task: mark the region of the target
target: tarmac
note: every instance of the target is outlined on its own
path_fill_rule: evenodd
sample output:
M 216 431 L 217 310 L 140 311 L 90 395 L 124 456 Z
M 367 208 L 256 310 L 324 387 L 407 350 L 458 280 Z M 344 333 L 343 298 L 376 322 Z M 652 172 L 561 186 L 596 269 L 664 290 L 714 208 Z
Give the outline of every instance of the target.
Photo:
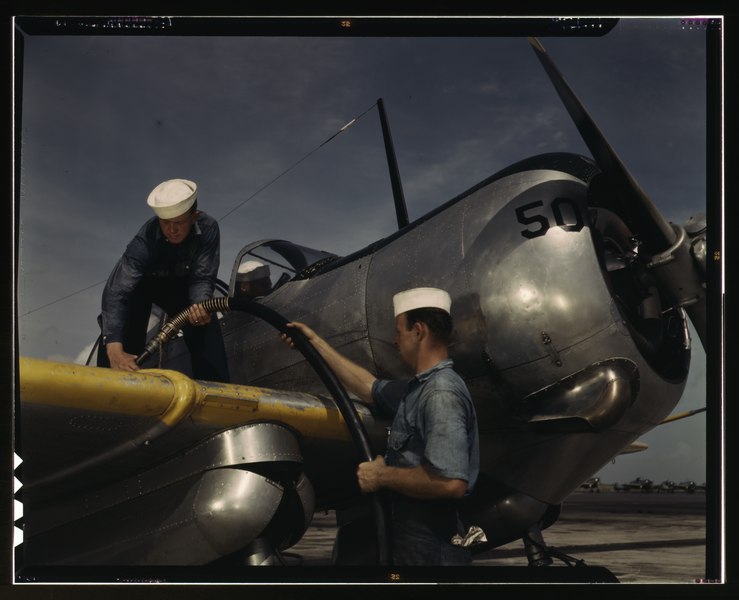
M 545 544 L 566 559 L 555 558 L 551 566 L 529 567 L 522 542 L 518 541 L 475 555 L 472 566 L 453 576 L 475 582 L 521 582 L 558 581 L 561 575 L 566 582 L 579 581 L 575 565 L 591 567 L 596 581 L 636 584 L 689 584 L 706 582 L 707 530 L 705 493 L 608 492 L 577 491 L 563 503 L 560 519 L 543 532 Z M 335 516 L 331 511 L 315 515 L 306 535 L 286 555 L 293 563 L 305 567 L 331 565 L 331 552 L 336 531 Z M 439 569 L 415 575 L 414 581 L 438 580 Z M 612 576 L 612 580 L 605 578 L 599 569 Z
M 364 565 L 356 567 L 332 565 L 332 551 L 337 531 L 335 515 L 332 511 L 316 514 L 302 539 L 282 554 L 284 565 L 253 568 L 227 563 L 201 568 L 87 568 L 51 567 L 25 570 L 21 581 L 27 583 L 136 583 L 224 584 L 222 590 L 231 589 L 228 584 L 243 584 L 280 585 L 280 591 L 294 585 L 362 584 L 359 590 L 373 590 L 372 584 L 470 585 L 494 584 L 667 584 L 673 598 L 678 597 L 673 592 L 698 591 L 702 599 L 723 587 L 708 580 L 707 557 L 716 533 L 706 523 L 706 493 L 613 492 L 605 491 L 577 491 L 564 501 L 559 519 L 543 533 L 544 541 L 553 554 L 552 565 L 529 567 L 523 543 L 519 541 L 476 554 L 470 567 L 405 567 Z M 608 586 L 600 592 L 619 592 L 621 585 Z M 554 589 L 546 585 L 549 596 Z M 642 590 L 645 586 L 639 585 L 631 588 Z

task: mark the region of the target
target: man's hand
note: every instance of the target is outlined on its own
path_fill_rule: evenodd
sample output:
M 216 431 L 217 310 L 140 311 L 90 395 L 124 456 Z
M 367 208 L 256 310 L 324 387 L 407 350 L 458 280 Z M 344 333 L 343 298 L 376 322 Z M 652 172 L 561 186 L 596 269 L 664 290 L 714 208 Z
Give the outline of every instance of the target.
M 135 361 L 137 357 L 124 351 L 122 342 L 111 342 L 106 345 L 106 352 L 112 369 L 115 369 L 127 371 L 136 371 L 140 368 Z
M 199 304 L 194 304 L 189 307 L 188 312 L 188 319 L 191 325 L 197 326 L 201 326 L 206 325 L 211 322 L 211 315 Z
M 378 491 L 382 487 L 380 478 L 386 466 L 383 456 L 378 455 L 372 462 L 363 462 L 358 465 L 357 474 L 359 486 L 362 493 L 372 493 Z
M 293 328 L 297 330 L 303 334 L 308 341 L 312 342 L 318 338 L 317 334 L 309 327 L 303 323 L 297 322 L 293 322 L 287 323 L 287 327 Z M 295 347 L 293 339 L 284 333 L 280 335 L 282 339 L 289 347 L 293 348 Z
M 362 493 L 371 493 L 383 489 L 388 489 L 412 498 L 421 499 L 462 498 L 467 490 L 467 482 L 462 479 L 448 478 L 434 474 L 425 464 L 414 467 L 387 466 L 382 456 L 377 456 L 373 461 L 360 463 L 357 469 L 358 484 Z

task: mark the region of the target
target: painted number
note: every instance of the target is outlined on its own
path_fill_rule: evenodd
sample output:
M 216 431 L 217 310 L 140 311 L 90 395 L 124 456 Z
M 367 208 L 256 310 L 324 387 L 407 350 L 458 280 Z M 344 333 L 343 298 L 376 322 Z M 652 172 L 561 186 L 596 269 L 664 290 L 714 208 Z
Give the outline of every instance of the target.
M 516 211 L 518 222 L 529 227 L 521 231 L 522 236 L 529 239 L 545 235 L 552 225 L 549 218 L 543 214 L 544 202 L 538 201 L 518 207 Z M 583 218 L 578 205 L 570 198 L 561 197 L 553 200 L 550 205 L 555 225 L 567 231 L 580 231 L 584 224 Z

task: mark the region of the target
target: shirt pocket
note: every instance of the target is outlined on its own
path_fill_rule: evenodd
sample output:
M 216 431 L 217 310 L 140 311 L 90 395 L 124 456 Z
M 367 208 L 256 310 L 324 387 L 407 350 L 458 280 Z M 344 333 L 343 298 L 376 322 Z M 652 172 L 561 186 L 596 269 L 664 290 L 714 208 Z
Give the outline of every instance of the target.
M 409 446 L 410 440 L 413 432 L 405 430 L 391 430 L 388 440 L 388 448 L 396 452 L 400 452 Z

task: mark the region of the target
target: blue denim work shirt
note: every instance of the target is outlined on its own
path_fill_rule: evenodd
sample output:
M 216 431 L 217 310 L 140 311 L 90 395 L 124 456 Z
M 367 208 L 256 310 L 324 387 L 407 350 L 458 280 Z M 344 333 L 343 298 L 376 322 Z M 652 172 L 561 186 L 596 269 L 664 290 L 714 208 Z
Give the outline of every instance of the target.
M 372 387 L 372 397 L 378 414 L 394 418 L 390 431 L 385 459 L 389 466 L 414 467 L 424 464 L 435 474 L 446 478 L 466 480 L 468 484 L 467 494 L 471 493 L 479 472 L 479 437 L 475 410 L 467 387 L 460 375 L 454 371 L 452 359 L 446 359 L 409 380 L 397 381 L 375 380 Z

